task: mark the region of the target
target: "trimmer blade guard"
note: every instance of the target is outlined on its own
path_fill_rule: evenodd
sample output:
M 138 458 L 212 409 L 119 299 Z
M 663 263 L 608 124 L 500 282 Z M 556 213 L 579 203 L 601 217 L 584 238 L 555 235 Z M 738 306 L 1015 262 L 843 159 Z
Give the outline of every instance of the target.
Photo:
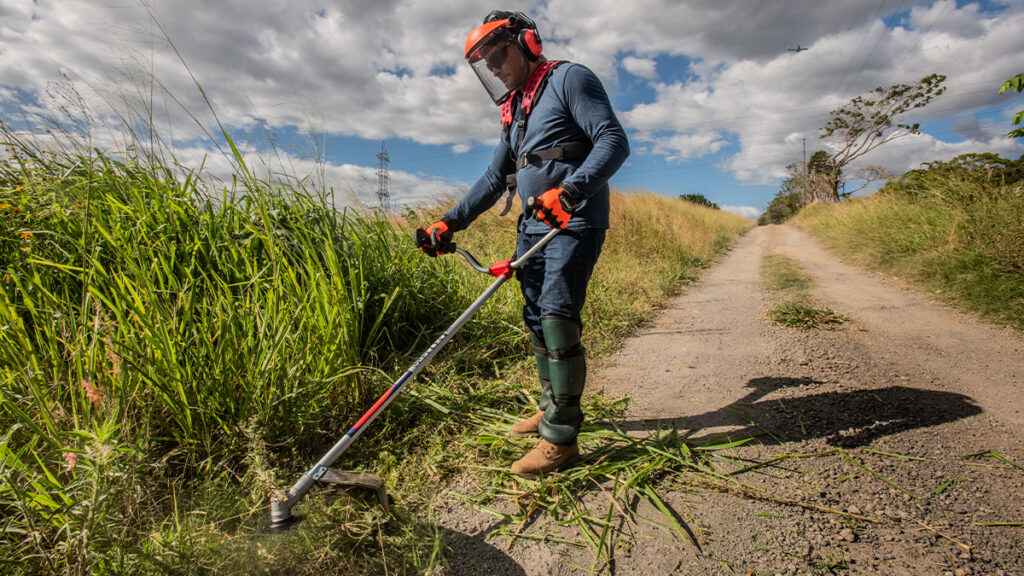
M 362 488 L 376 493 L 378 502 L 385 512 L 390 513 L 390 499 L 383 480 L 379 476 L 365 472 L 351 471 L 339 471 L 328 467 L 316 481 L 316 488 L 323 488 L 329 485 Z M 271 532 L 282 532 L 286 531 L 299 522 L 302 518 L 292 514 L 291 509 L 297 499 L 291 499 L 286 491 L 274 491 L 271 496 L 271 523 L 266 529 Z

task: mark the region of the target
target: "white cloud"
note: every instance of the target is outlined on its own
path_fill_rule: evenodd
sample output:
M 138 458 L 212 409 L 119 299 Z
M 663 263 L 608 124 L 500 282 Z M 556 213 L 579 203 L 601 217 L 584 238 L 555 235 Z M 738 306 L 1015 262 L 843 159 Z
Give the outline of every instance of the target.
M 757 220 L 764 210 L 749 206 L 720 206 L 721 210 L 735 214 L 750 220 Z
M 656 64 L 653 59 L 645 58 L 630 57 L 623 58 L 622 63 L 623 68 L 628 72 L 636 76 L 651 80 L 655 80 L 658 78 L 656 68 Z
M 63 104 L 97 110 L 114 108 L 140 122 L 149 108 L 167 146 L 196 149 L 216 127 L 207 104 L 235 135 L 287 128 L 376 140 L 393 138 L 448 147 L 458 156 L 497 138 L 497 112 L 462 59 L 465 36 L 490 9 L 472 0 L 357 0 L 326 4 L 312 0 L 228 2 L 153 0 L 152 15 L 135 0 L 0 0 L 0 96 L 11 100 L 34 94 L 44 104 L 55 91 Z M 576 59 L 596 71 L 612 92 L 631 75 L 648 81 L 654 95 L 618 111 L 632 138 L 634 155 L 655 154 L 671 161 L 712 161 L 745 184 L 776 184 L 790 162 L 799 161 L 805 139 L 809 154 L 824 147 L 816 132 L 833 109 L 871 88 L 916 80 L 935 71 L 948 75 L 948 93 L 924 110 L 921 120 L 950 121 L 965 141 L 948 145 L 950 135 L 937 133 L 893 143 L 880 159 L 893 170 L 961 151 L 992 151 L 1014 156 L 1024 152 L 1023 144 L 1000 137 L 1011 128 L 976 119 L 976 114 L 1010 102 L 996 92 L 1002 81 L 1020 72 L 1020 54 L 1024 53 L 1024 1 L 1002 1 L 1002 12 L 985 12 L 979 4 L 958 5 L 952 0 L 907 0 L 903 2 L 798 0 L 752 3 L 745 0 L 528 0 L 517 7 L 537 19 L 548 57 Z M 423 176 L 392 174 L 393 182 L 421 195 L 432 186 L 453 187 Z M 361 185 L 372 181 L 350 164 L 339 164 L 331 174 Z M 64 74 L 74 80 L 83 98 L 54 86 Z M 687 71 L 656 64 L 664 55 L 688 62 Z M 800 54 L 786 51 L 797 44 L 810 48 Z M 728 151 L 726 159 L 708 157 Z
M 826 146 L 818 137 L 818 128 L 826 122 L 830 111 L 874 87 L 911 83 L 935 71 L 948 75 L 948 92 L 919 114 L 906 116 L 911 121 L 926 121 L 966 115 L 999 102 L 996 90 L 1003 79 L 1016 73 L 1024 43 L 1019 31 L 1024 22 L 1024 12 L 1018 7 L 997 15 L 980 15 L 975 4 L 959 9 L 950 1 L 913 9 L 907 27 L 887 28 L 882 20 L 865 13 L 862 25 L 839 30 L 826 25 L 804 31 L 802 43 L 810 50 L 796 54 L 778 52 L 692 66 L 696 78 L 656 86 L 656 99 L 620 114 L 625 124 L 636 132 L 636 139 L 652 143 L 651 151 L 680 159 L 698 157 L 699 143 L 721 142 L 735 138 L 740 149 L 723 164 L 742 183 L 771 185 L 786 175 L 785 166 L 801 159 L 805 139 L 808 155 Z M 903 141 L 897 151 L 892 143 L 873 159 L 893 170 L 902 170 L 956 151 L 993 151 L 1015 156 L 1024 151 L 1020 143 L 994 137 L 990 130 L 957 144 L 945 144 L 933 135 Z M 834 16 L 832 2 L 819 8 Z M 787 30 L 797 29 L 779 22 Z

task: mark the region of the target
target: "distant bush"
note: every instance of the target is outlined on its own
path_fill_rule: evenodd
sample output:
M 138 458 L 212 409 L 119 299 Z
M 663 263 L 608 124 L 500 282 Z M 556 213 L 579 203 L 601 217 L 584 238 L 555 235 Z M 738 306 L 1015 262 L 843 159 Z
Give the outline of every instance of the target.
M 931 194 L 937 190 L 949 192 L 960 192 L 957 186 L 948 186 L 949 182 L 979 185 L 986 187 L 994 187 L 1011 186 L 1024 181 L 1024 155 L 1013 161 L 992 153 L 970 153 L 958 156 L 949 161 L 935 161 L 922 164 L 922 168 L 909 171 L 899 178 L 889 182 L 880 191 L 884 193 L 898 193 L 910 195 Z M 950 199 L 960 201 L 972 198 L 959 198 L 955 196 Z
M 776 224 L 780 224 L 788 220 L 798 213 L 803 206 L 803 202 L 800 193 L 795 191 L 791 192 L 782 189 L 773 199 L 758 220 L 758 225 Z
M 719 209 L 719 206 L 715 203 L 709 200 L 701 194 L 684 194 L 679 196 L 679 199 L 699 205 L 715 209 Z

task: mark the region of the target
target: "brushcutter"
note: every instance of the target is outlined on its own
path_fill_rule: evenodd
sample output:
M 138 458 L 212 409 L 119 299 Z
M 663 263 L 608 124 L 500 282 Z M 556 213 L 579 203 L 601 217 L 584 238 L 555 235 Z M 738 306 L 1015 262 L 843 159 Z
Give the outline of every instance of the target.
M 462 255 L 474 269 L 497 277 L 494 281 L 442 334 L 362 416 L 342 438 L 287 491 L 276 490 L 271 495 L 271 531 L 283 531 L 298 522 L 299 518 L 292 514 L 292 509 L 302 497 L 312 490 L 331 484 L 360 487 L 376 491 L 382 506 L 388 509 L 388 499 L 383 481 L 377 476 L 368 473 L 333 470 L 329 467 L 363 432 L 402 390 L 404 386 L 416 376 L 504 283 L 513 276 L 516 270 L 560 232 L 560 228 L 554 228 L 522 256 L 485 267 L 480 264 L 470 253 L 451 242 L 447 243 L 441 252 L 456 252 Z

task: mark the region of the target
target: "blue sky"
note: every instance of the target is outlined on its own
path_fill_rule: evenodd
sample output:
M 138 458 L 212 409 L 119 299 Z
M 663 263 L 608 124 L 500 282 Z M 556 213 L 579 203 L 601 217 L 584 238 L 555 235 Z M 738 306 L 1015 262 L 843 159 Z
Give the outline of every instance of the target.
M 611 181 L 619 189 L 645 189 L 669 196 L 699 192 L 729 210 L 755 218 L 776 193 L 789 164 L 828 145 L 817 137 L 831 110 L 877 86 L 911 83 L 935 71 L 947 75 L 948 92 L 911 120 L 923 123 L 922 135 L 896 140 L 863 159 L 862 165 L 881 165 L 896 175 L 926 162 L 969 152 L 995 152 L 1014 159 L 1024 153 L 1024 143 L 1005 138 L 1013 114 L 1024 107 L 1024 96 L 996 93 L 1003 80 L 1024 71 L 1024 0 L 961 2 L 950 0 L 799 0 L 753 3 L 742 0 L 551 0 L 498 6 L 473 0 L 236 1 L 154 0 L 147 7 L 134 0 L 0 0 L 0 109 L 9 124 L 17 107 L 39 111 L 88 108 L 94 144 L 113 149 L 122 144 L 116 112 L 152 118 L 168 149 L 186 166 L 204 165 L 212 174 L 227 175 L 231 161 L 203 134 L 217 126 L 195 82 L 254 166 L 295 175 L 315 174 L 345 202 L 372 203 L 377 187 L 377 155 L 383 141 L 389 153 L 392 197 L 399 204 L 462 193 L 483 172 L 498 134 L 498 112 L 461 57 L 465 36 L 492 8 L 519 9 L 536 18 L 548 57 L 583 62 L 603 80 L 631 141 L 633 155 Z M 316 163 L 310 133 L 321 143 L 323 162 Z M 267 154 L 268 133 L 279 146 L 276 155 Z M 787 51 L 799 43 L 807 51 Z

